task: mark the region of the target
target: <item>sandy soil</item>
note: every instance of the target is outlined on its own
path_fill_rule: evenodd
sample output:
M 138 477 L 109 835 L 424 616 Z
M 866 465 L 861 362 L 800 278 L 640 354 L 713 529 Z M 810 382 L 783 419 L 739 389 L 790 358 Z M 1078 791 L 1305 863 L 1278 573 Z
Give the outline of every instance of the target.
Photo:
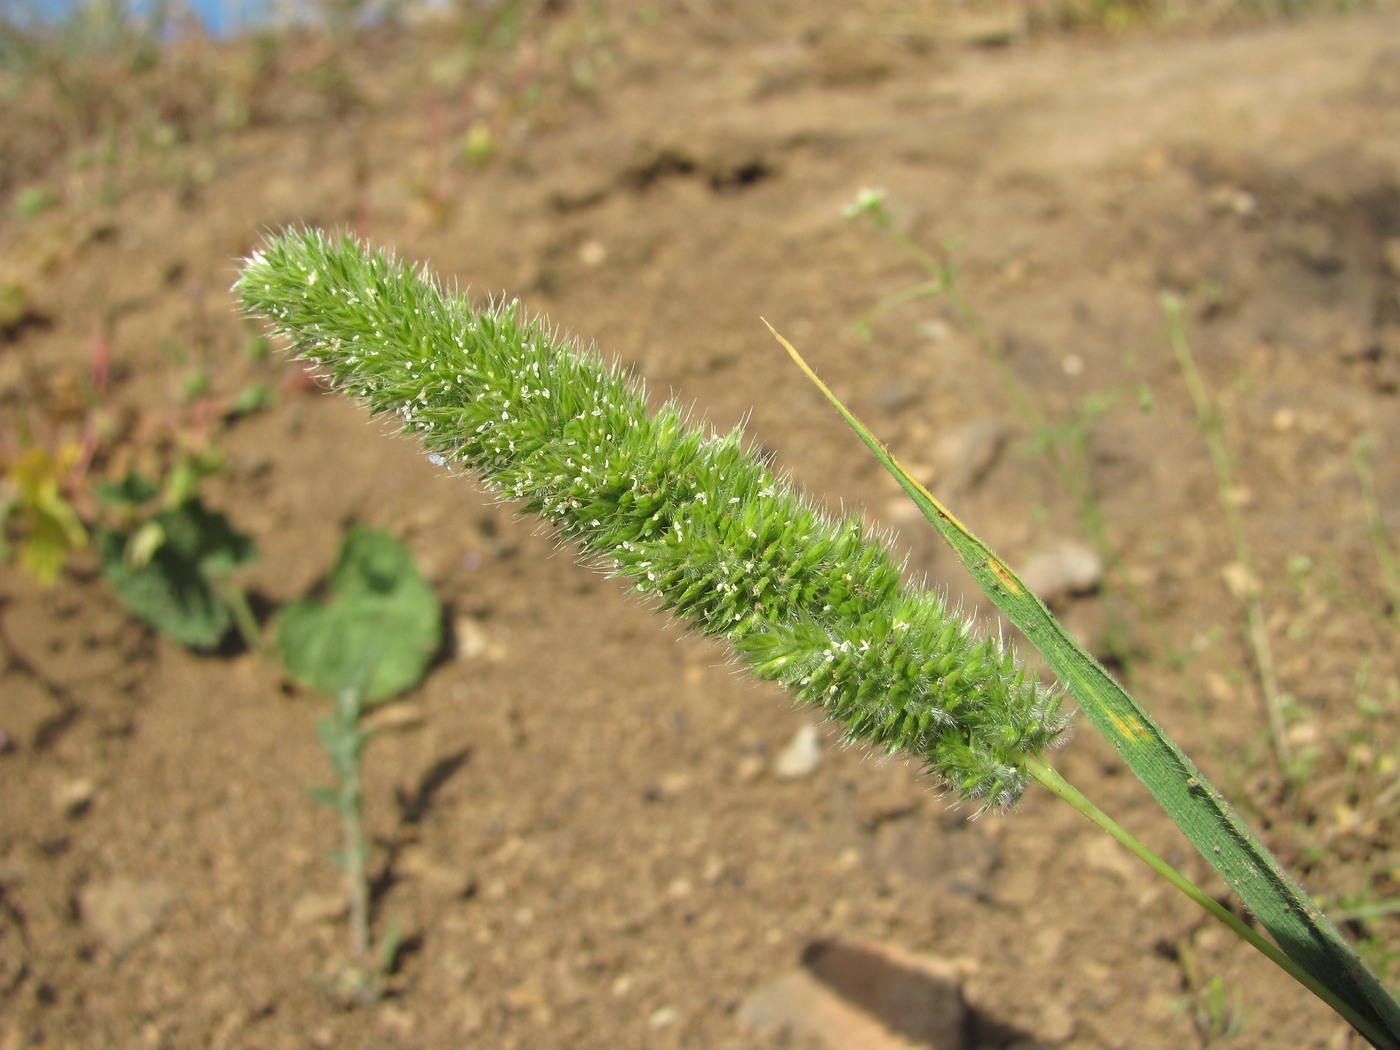
M 1372 521 L 1400 523 L 1400 18 L 1386 12 L 1197 34 L 1035 35 L 907 4 L 554 6 L 508 43 L 475 44 L 444 26 L 372 37 L 337 59 L 317 37 L 188 54 L 189 92 L 165 92 L 153 140 L 107 129 L 108 152 L 81 164 L 61 97 L 45 94 L 10 125 L 9 189 L 50 187 L 56 206 L 0 220 L 0 276 L 28 290 L 26 318 L 0 336 L 4 452 L 103 423 L 97 475 L 166 458 L 179 435 L 206 434 L 228 461 L 204 493 L 258 540 L 262 561 L 243 578 L 261 610 L 306 593 L 324 572 L 348 521 L 388 527 L 407 542 L 447 606 L 451 640 L 421 689 L 392 706 L 364 761 L 378 931 L 399 920 L 407 938 L 391 993 L 374 1007 L 339 1008 L 314 980 L 344 949 L 334 822 L 305 797 L 330 774 L 311 727 L 325 704 L 237 645 L 201 656 L 154 636 L 124 613 L 84 555 L 47 591 L 8 566 L 0 580 L 0 1047 L 818 1047 L 820 1037 L 747 1028 L 740 1007 L 825 939 L 864 939 L 945 962 L 969 1007 L 958 1047 L 1355 1047 L 1339 1020 L 1039 790 L 1010 815 L 967 821 L 904 764 L 826 743 L 814 772 L 783 780 L 774 763 L 812 715 L 735 674 L 721 651 L 679 633 L 536 529 L 284 366 L 240 355 L 250 333 L 225 289 L 262 230 L 290 223 L 351 227 L 481 294 L 510 294 L 628 363 L 659 397 L 675 393 L 721 427 L 738 422 L 811 492 L 897 530 L 913 571 L 958 595 L 966 585 L 943 550 L 764 330 L 766 316 L 969 524 L 1014 564 L 1068 541 L 1091 544 L 1079 506 L 1034 443 L 1034 424 L 948 298 L 916 298 L 879 315 L 865 341 L 853 322 L 924 275 L 891 240 L 841 214 L 862 187 L 884 187 L 898 229 L 930 249 L 955 241 L 957 289 L 1045 420 L 1121 560 L 1093 591 L 1060 600 L 1064 615 L 1237 801 L 1303 882 L 1339 907 L 1400 894 L 1399 650 Z M 1280 684 L 1292 774 L 1279 769 L 1237 598 L 1241 577 L 1207 448 L 1167 337 L 1161 292 L 1182 296 L 1192 349 L 1218 402 Z M 1086 725 L 1055 761 L 1084 791 L 1209 886 L 1208 870 Z M 1216 977 L 1243 1027 L 1233 1041 L 1201 1032 L 1203 989 Z M 230 421 L 218 407 L 258 378 L 276 383 L 275 407 Z M 1383 966 L 1400 923 L 1350 922 Z M 1353 450 L 1368 440 L 1375 500 L 1364 499 Z M 91 362 L 110 353 L 111 380 L 94 401 Z M 181 399 L 192 371 L 209 377 L 207 397 Z M 465 159 L 471 128 L 493 156 Z

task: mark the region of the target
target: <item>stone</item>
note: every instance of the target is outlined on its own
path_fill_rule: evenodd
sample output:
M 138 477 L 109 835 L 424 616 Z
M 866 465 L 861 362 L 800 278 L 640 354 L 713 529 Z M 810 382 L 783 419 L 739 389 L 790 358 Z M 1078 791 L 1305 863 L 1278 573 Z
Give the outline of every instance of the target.
M 986 418 L 967 423 L 948 432 L 938 439 L 932 450 L 933 464 L 941 487 L 953 491 L 975 488 L 992 469 L 1004 449 L 1008 435 L 1007 425 L 999 418 Z
M 1103 564 L 1097 553 L 1086 545 L 1071 540 L 1063 540 L 1046 547 L 1026 561 L 1019 571 L 1022 580 L 1048 605 L 1053 606 L 1071 597 L 1089 594 L 1097 590 L 1102 578 Z
M 397 701 L 374 706 L 361 720 L 362 727 L 368 731 L 379 733 L 395 731 L 404 731 L 421 727 L 426 721 L 426 712 L 422 704 L 412 701 Z
M 784 1032 L 791 1038 L 813 1040 L 834 1050 L 949 1050 L 963 1046 L 967 1022 L 959 968 L 948 962 L 913 955 L 885 943 L 851 940 L 816 941 L 804 951 L 802 966 L 759 989 L 741 1004 L 737 1019 L 751 1029 Z
M 477 618 L 469 616 L 461 616 L 454 621 L 453 632 L 456 643 L 455 655 L 458 660 L 468 662 L 490 656 L 492 645 L 491 639 L 481 621 Z
M 344 917 L 348 911 L 347 899 L 343 892 L 307 891 L 299 896 L 292 906 L 290 917 L 292 924 L 300 926 L 315 925 L 338 920 Z
M 798 730 L 785 748 L 776 757 L 773 768 L 775 776 L 783 780 L 791 780 L 804 778 L 813 774 L 821 763 L 821 743 L 819 729 L 813 725 L 807 725 Z
M 180 896 L 177 887 L 159 880 L 142 880 L 119 876 L 92 883 L 79 890 L 77 897 L 78 914 L 84 930 L 117 956 L 123 955 L 157 930 L 169 908 Z
M 79 817 L 86 813 L 91 806 L 96 794 L 95 782 L 87 778 L 78 778 L 61 783 L 54 791 L 53 800 L 56 808 L 66 817 L 71 819 Z

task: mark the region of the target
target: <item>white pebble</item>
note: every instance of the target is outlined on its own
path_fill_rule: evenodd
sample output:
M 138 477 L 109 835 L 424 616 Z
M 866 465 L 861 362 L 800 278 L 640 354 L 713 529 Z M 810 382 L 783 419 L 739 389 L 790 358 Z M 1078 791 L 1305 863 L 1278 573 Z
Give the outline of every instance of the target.
M 779 779 L 788 780 L 804 778 L 815 772 L 821 762 L 821 740 L 818 728 L 813 725 L 806 725 L 797 731 L 788 744 L 777 757 L 774 764 L 774 773 Z

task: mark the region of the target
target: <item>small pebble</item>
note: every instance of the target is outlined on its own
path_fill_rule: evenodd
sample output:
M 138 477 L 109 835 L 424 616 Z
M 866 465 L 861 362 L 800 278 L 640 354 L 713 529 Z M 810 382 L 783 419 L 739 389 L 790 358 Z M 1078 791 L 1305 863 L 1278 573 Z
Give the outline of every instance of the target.
M 672 1006 L 665 1006 L 656 1010 L 648 1017 L 647 1024 L 650 1029 L 659 1030 L 670 1026 L 675 1023 L 679 1016 L 677 1009 Z
M 590 239 L 582 244 L 579 249 L 579 258 L 587 267 L 597 267 L 607 260 L 607 251 L 604 245 L 599 241 Z
M 1097 589 L 1102 578 L 1103 566 L 1100 558 L 1091 548 L 1073 541 L 1060 541 L 1042 550 L 1030 558 L 1018 572 L 1024 582 L 1050 606 L 1070 597 L 1091 593 Z
M 1256 576 L 1244 565 L 1238 562 L 1231 562 L 1222 568 L 1221 575 L 1227 590 L 1234 599 L 1241 600 L 1257 597 L 1262 589 Z
M 754 782 L 763 774 L 764 762 L 761 756 L 754 754 L 746 754 L 738 762 L 735 771 L 735 780 L 741 784 L 748 784 Z
M 815 772 L 821 762 L 821 743 L 819 730 L 814 725 L 807 725 L 798 730 L 788 744 L 777 757 L 774 764 L 774 773 L 779 779 L 788 780 L 804 778 Z
M 308 891 L 297 898 L 291 909 L 290 919 L 295 926 L 315 925 L 340 919 L 347 914 L 348 906 L 344 893 L 339 893 Z
M 456 641 L 455 655 L 458 660 L 469 661 L 489 655 L 491 645 L 489 635 L 478 618 L 463 615 L 454 621 L 453 632 Z
M 755 990 L 738 1007 L 735 1018 L 749 1030 L 782 1032 L 802 1040 L 803 1045 L 839 1050 L 860 1046 L 864 1050 L 907 1050 L 911 1047 L 961 1047 L 969 1019 L 962 992 L 963 979 L 959 968 L 948 960 L 914 956 L 889 944 L 855 941 L 827 941 L 810 944 L 803 953 L 803 966 Z
M 942 484 L 954 490 L 975 487 L 992 469 L 1005 446 L 1008 434 L 1006 425 L 998 418 L 987 418 L 965 424 L 943 435 L 932 448 L 933 465 Z
M 400 731 L 420 727 L 426 720 L 426 712 L 421 704 L 410 701 L 402 701 L 375 707 L 361 720 L 364 727 L 375 732 Z
M 104 945 L 115 955 L 122 955 L 156 930 L 170 907 L 179 896 L 179 891 L 172 885 L 156 880 L 140 880 L 120 876 L 84 886 L 77 894 L 78 910 L 84 930 Z
M 65 817 L 74 818 L 81 816 L 91 807 L 96 791 L 93 781 L 87 778 L 79 778 L 62 783 L 55 791 L 53 797 L 55 805 Z
M 924 394 L 919 386 L 902 379 L 895 379 L 880 384 L 874 392 L 874 400 L 884 414 L 895 414 L 919 402 Z

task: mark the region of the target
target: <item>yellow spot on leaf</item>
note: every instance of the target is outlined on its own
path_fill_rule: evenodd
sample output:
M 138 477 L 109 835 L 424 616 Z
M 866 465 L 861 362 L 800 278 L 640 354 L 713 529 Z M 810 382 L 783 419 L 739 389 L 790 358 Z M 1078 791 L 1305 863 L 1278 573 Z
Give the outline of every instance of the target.
M 989 569 L 998 579 L 1008 592 L 1015 594 L 1021 593 L 1021 588 L 1011 571 L 1001 562 L 994 557 L 988 559 L 987 564 Z
M 1145 735 L 1147 730 L 1136 718 L 1130 718 L 1126 721 L 1109 712 L 1107 716 L 1124 739 L 1131 741 Z

